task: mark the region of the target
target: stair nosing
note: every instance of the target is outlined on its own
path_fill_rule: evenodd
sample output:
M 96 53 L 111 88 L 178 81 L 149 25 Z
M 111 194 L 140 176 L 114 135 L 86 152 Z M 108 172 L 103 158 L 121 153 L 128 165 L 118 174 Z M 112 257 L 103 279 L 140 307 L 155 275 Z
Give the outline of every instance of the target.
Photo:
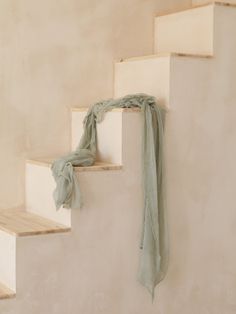
M 111 112 L 123 112 L 127 113 L 132 112 L 139 112 L 141 111 L 140 108 L 115 108 L 111 110 L 108 111 Z M 71 107 L 71 111 L 74 112 L 86 112 L 91 108 L 89 107 Z
M 9 228 L 5 228 L 1 226 L 0 225 L 0 230 L 12 236 L 18 237 L 18 238 L 22 237 L 33 236 L 42 235 L 53 234 L 66 233 L 71 231 L 71 228 L 69 227 L 64 227 L 61 229 L 56 229 L 45 231 L 35 231 L 17 232 L 13 231 L 8 229 Z
M 72 228 L 52 220 L 28 211 L 27 210 L 21 211 L 23 210 L 13 210 L 15 211 L 7 210 L 0 210 L 0 230 L 12 236 L 19 237 L 35 236 L 39 235 L 56 234 L 70 232 Z M 19 216 L 14 222 L 13 220 L 13 225 L 19 225 L 23 228 L 28 229 L 23 231 L 17 231 L 12 228 L 11 223 L 6 222 L 12 220 L 10 213 L 15 217 L 17 216 L 17 213 L 26 214 L 30 215 L 27 220 L 25 216 Z M 29 224 L 31 224 L 31 228 L 29 228 Z M 54 226 L 50 226 L 51 223 Z
M 155 17 L 156 18 L 167 16 L 174 14 L 176 14 L 191 10 L 198 9 L 204 7 L 206 7 L 212 5 L 226 6 L 231 7 L 236 7 L 236 4 L 229 3 L 225 2 L 214 1 L 210 1 L 207 3 L 201 4 L 192 6 L 188 8 L 179 9 L 173 10 L 164 11 L 156 14 Z
M 7 286 L 2 283 L 0 283 L 0 289 L 5 290 L 3 294 L 0 294 L 0 300 L 6 299 L 10 299 L 16 297 L 16 292 L 9 288 Z
M 130 62 L 134 61 L 145 60 L 159 58 L 163 58 L 178 57 L 197 58 L 203 58 L 210 59 L 214 57 L 213 55 L 209 54 L 193 54 L 178 52 L 169 52 L 165 53 L 160 53 L 148 55 L 142 56 L 133 57 L 125 59 L 121 60 L 123 61 L 117 62 L 118 63 Z
M 84 172 L 101 171 L 118 170 L 122 170 L 123 166 L 119 164 L 108 163 L 104 162 L 99 165 L 99 162 L 92 166 L 78 167 L 74 167 L 75 171 L 78 172 Z M 34 164 L 35 165 L 47 167 L 51 167 L 52 164 L 53 163 L 45 160 L 35 159 L 29 159 L 25 161 L 27 162 L 26 163 Z
M 0 295 L 0 300 L 4 300 L 11 299 L 16 297 L 16 293 L 14 292 L 10 293 L 7 293 L 3 295 Z

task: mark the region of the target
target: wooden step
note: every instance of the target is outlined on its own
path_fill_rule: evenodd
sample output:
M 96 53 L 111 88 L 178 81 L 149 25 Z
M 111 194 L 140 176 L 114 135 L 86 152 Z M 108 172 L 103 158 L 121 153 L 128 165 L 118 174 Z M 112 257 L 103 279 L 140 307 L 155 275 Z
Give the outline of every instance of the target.
M 75 167 L 74 168 L 76 172 L 95 171 L 101 171 L 116 170 L 120 170 L 122 169 L 122 165 L 98 161 L 96 161 L 94 165 L 90 166 L 83 167 L 79 166 Z M 27 163 L 33 164 L 41 166 L 50 167 L 56 158 L 41 158 L 39 159 L 27 160 Z
M 127 58 L 119 61 L 120 62 L 125 62 L 138 61 L 152 59 L 160 58 L 165 57 L 176 57 L 195 58 L 213 58 L 213 56 L 209 54 L 199 54 L 201 53 L 195 54 L 186 53 L 174 52 L 168 52 L 164 53 L 160 53 L 149 55 L 134 57 Z M 131 107 L 130 109 L 132 109 Z
M 15 297 L 15 292 L 14 292 L 8 288 L 4 285 L 0 283 L 0 299 L 7 299 Z
M 109 111 L 110 112 L 137 112 L 141 111 L 140 108 L 132 107 L 134 108 L 115 108 Z M 90 107 L 73 107 L 71 108 L 72 112 L 83 112 L 88 111 Z
M 212 4 L 224 6 L 236 7 L 236 0 L 224 0 L 216 1 L 200 0 L 193 0 L 192 3 L 193 3 L 193 7 L 202 6 Z
M 54 233 L 61 233 L 70 231 L 70 228 L 39 216 L 25 211 L 19 210 L 0 210 L 0 230 L 1 230 L 17 237 L 36 235 Z

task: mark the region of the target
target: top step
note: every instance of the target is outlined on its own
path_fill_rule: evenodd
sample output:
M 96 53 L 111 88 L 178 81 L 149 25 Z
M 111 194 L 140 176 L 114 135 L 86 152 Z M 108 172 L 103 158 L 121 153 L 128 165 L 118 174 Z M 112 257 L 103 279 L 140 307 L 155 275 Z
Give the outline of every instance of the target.
M 213 55 L 213 48 L 214 4 L 209 4 L 211 5 L 200 6 L 177 12 L 171 12 L 168 14 L 157 16 L 155 19 L 155 53 L 171 52 L 172 51 L 179 53 L 198 54 L 202 54 Z
M 169 52 L 174 51 L 178 53 L 201 54 L 205 54 L 213 56 L 214 52 L 214 43 L 215 11 L 215 6 L 221 6 L 236 7 L 236 0 L 224 2 L 225 1 L 216 1 L 208 2 L 201 0 L 195 1 L 196 5 L 188 9 L 180 11 L 172 11 L 159 14 L 155 19 L 155 53 Z
M 0 210 L 0 230 L 1 230 L 14 236 L 20 237 L 53 233 L 59 233 L 66 232 L 70 231 L 70 228 L 39 216 L 25 211 L 17 210 Z

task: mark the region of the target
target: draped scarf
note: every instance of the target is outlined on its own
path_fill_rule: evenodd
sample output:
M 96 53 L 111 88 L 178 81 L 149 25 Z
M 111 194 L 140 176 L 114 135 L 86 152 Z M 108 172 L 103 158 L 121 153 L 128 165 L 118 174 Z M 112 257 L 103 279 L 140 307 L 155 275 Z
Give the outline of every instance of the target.
M 136 107 L 140 108 L 143 119 L 142 152 L 142 170 L 144 203 L 142 233 L 140 247 L 141 251 L 138 278 L 141 284 L 145 286 L 154 298 L 154 291 L 156 286 L 165 276 L 168 264 L 168 244 L 165 213 L 165 203 L 163 183 L 163 172 L 164 168 L 163 151 L 163 145 L 165 110 L 157 104 L 155 97 L 144 94 L 137 94 L 133 95 L 128 95 L 122 98 L 105 100 L 97 103 L 90 108 L 84 120 L 84 131 L 79 144 L 75 151 L 53 162 L 51 169 L 53 176 L 56 182 L 56 188 L 53 195 L 57 210 L 62 206 L 66 208 L 76 209 L 82 206 L 81 194 L 77 177 L 73 167 L 80 166 L 92 166 L 96 160 L 97 146 L 97 123 L 100 123 L 104 119 L 105 113 L 115 108 L 131 108 Z

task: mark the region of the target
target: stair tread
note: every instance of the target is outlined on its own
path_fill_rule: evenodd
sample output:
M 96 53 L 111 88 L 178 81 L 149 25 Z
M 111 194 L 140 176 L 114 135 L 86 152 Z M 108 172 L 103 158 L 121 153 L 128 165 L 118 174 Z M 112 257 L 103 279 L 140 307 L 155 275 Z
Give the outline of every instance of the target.
M 6 299 L 15 297 L 15 292 L 14 292 L 4 285 L 0 283 L 0 299 Z
M 121 61 L 119 62 L 130 62 L 135 61 L 152 59 L 156 58 L 171 57 L 179 57 L 196 58 L 210 58 L 214 57 L 210 54 L 197 54 L 199 53 L 193 54 L 189 53 L 173 52 L 168 52 L 164 53 L 160 53 L 149 55 L 134 57 L 128 58 Z
M 112 112 L 139 112 L 141 111 L 140 108 L 136 107 L 132 108 L 115 108 L 110 111 Z M 88 111 L 90 107 L 72 107 L 71 110 L 77 112 L 81 112 Z
M 227 2 L 215 1 L 214 0 L 201 4 L 194 5 L 186 8 L 173 10 L 169 10 L 158 13 L 156 15 L 157 18 L 160 17 L 169 15 L 174 14 L 180 13 L 191 10 L 196 9 L 203 7 L 205 7 L 211 5 L 227 6 L 232 7 L 236 7 L 236 4 Z
M 53 233 L 57 233 L 66 232 L 70 231 L 70 228 L 66 226 L 57 223 L 40 216 L 31 213 L 26 211 L 18 210 L 0 210 L 0 230 L 1 230 L 15 236 L 20 236 L 18 237 L 25 236 L 36 235 Z
M 90 166 L 83 167 L 81 166 L 74 167 L 75 171 L 79 172 L 92 171 L 99 171 L 116 170 L 120 170 L 122 169 L 122 165 L 105 162 L 100 161 L 96 161 L 94 165 Z M 50 167 L 54 160 L 56 160 L 56 158 L 42 158 L 38 159 L 35 159 L 27 160 L 28 163 L 34 164 L 36 165 Z

